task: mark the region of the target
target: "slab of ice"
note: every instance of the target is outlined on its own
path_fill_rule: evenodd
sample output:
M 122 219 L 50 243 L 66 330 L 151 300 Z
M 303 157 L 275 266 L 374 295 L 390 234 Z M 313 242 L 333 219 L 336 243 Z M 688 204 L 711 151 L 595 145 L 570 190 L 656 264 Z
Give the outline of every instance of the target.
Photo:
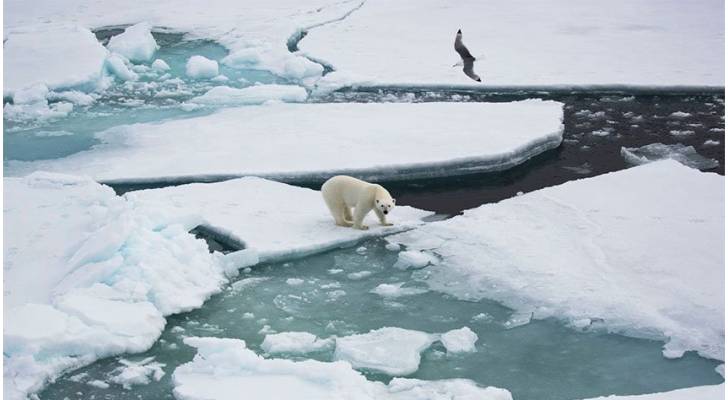
M 587 400 L 694 400 L 698 399 L 705 400 L 723 400 L 725 397 L 725 383 L 718 385 L 710 385 L 693 387 L 665 392 L 637 395 L 627 395 L 621 396 L 615 395 L 593 398 Z
M 103 144 L 63 159 L 28 162 L 13 161 L 6 163 L 5 173 L 18 175 L 39 169 L 88 175 L 102 181 L 176 181 L 254 175 L 287 179 L 323 179 L 339 173 L 356 174 L 368 180 L 384 177 L 402 179 L 417 177 L 442 176 L 509 169 L 544 151 L 558 146 L 562 139 L 562 104 L 554 101 L 528 100 L 511 103 L 325 104 L 272 104 L 224 110 L 208 116 L 157 123 L 128 125 L 98 135 Z
M 117 77 L 123 81 L 133 81 L 138 79 L 138 75 L 130 69 L 126 62 L 124 58 L 117 54 L 111 54 L 106 61 L 106 68 L 108 72 L 112 75 Z
M 628 335 L 666 340 L 665 356 L 680 356 L 684 351 L 697 350 L 702 356 L 723 360 L 724 354 L 724 177 L 711 173 L 702 173 L 673 161 L 662 161 L 540 190 L 494 204 L 485 205 L 448 220 L 432 223 L 388 239 L 414 250 L 427 248 L 447 260 L 430 269 L 429 287 L 463 298 L 491 298 L 521 312 L 533 312 L 535 318 L 557 317 L 569 321 L 598 318 L 606 329 Z
M 621 147 L 621 154 L 626 162 L 633 165 L 638 165 L 665 159 L 671 159 L 689 167 L 699 169 L 710 169 L 719 166 L 719 161 L 699 155 L 693 146 L 686 146 L 682 144 L 673 144 L 671 145 L 659 143 L 653 143 L 637 148 L 631 148 Z
M 70 27 L 65 26 L 47 30 L 12 33 L 5 36 L 6 40 L 3 45 L 4 61 L 3 94 L 8 96 L 19 90 L 40 84 L 52 89 L 66 88 L 84 85 L 95 86 L 100 80 L 107 51 L 96 39 L 93 33 L 88 29 L 74 26 Z
M 240 89 L 223 86 L 218 86 L 211 89 L 204 94 L 188 101 L 192 103 L 208 105 L 242 105 L 261 104 L 267 101 L 302 102 L 306 100 L 308 96 L 307 92 L 304 87 L 293 85 L 283 85 L 271 84 L 269 85 L 260 85 L 252 86 Z
M 218 65 L 217 61 L 209 59 L 203 56 L 196 55 L 189 58 L 186 65 L 186 75 L 194 79 L 208 79 L 213 78 L 218 75 Z
M 201 215 L 203 224 L 211 230 L 238 243 L 244 243 L 246 248 L 257 252 L 261 261 L 303 256 L 353 243 L 365 238 L 394 233 L 422 224 L 421 219 L 432 213 L 405 206 L 395 208 L 390 215 L 393 226 L 385 227 L 379 225 L 373 213 L 367 217 L 371 229 L 364 231 L 336 226 L 318 191 L 252 177 L 210 184 L 193 184 L 127 193 L 125 197 L 138 207 L 145 209 L 145 213 L 171 218 L 178 215 Z
M 111 37 L 107 45 L 107 49 L 123 56 L 130 61 L 136 63 L 146 62 L 150 61 L 159 47 L 151 33 L 151 26 L 148 22 L 143 22 L 126 28 L 123 33 Z
M 436 340 L 436 336 L 424 332 L 393 327 L 385 327 L 366 333 L 336 338 L 336 348 L 334 354 L 334 359 L 348 361 L 354 368 L 371 370 L 394 376 L 402 376 L 409 375 L 417 371 L 420 361 L 420 353 L 426 349 Z
M 307 332 L 283 332 L 279 333 L 266 335 L 261 347 L 264 351 L 270 354 L 288 353 L 291 354 L 303 354 L 322 350 L 330 347 L 334 344 L 333 339 L 319 339 L 317 336 Z
M 264 359 L 245 347 L 245 341 L 235 339 L 194 337 L 185 339 L 185 343 L 197 348 L 197 354 L 191 362 L 178 366 L 173 375 L 174 397 L 189 400 L 239 400 L 241 392 L 252 398 L 262 398 L 282 400 L 305 399 L 337 400 L 341 399 L 364 400 L 411 400 L 430 399 L 434 400 L 457 399 L 513 400 L 508 390 L 491 387 L 480 387 L 470 380 L 460 379 L 429 381 L 395 378 L 387 385 L 380 382 L 370 381 L 345 362 L 322 362 L 314 360 L 296 361 L 281 359 Z
M 200 221 L 195 216 L 180 216 L 173 220 L 147 215 L 122 198 L 116 196 L 111 188 L 97 184 L 88 178 L 38 172 L 24 178 L 4 178 L 4 206 L 5 238 L 3 243 L 4 259 L 4 396 L 11 399 L 22 398 L 65 370 L 87 364 L 98 358 L 126 352 L 140 352 L 150 347 L 163 330 L 166 315 L 196 308 L 227 281 L 223 257 L 209 254 L 206 244 L 187 232 Z
M 343 75 L 349 83 L 407 85 L 483 85 L 465 76 L 460 68 L 451 68 L 460 59 L 452 47 L 456 31 L 461 28 L 469 50 L 478 60 L 474 67 L 487 86 L 572 87 L 619 86 L 655 87 L 690 86 L 723 88 L 724 84 L 723 3 L 718 0 L 702 0 L 692 8 L 679 1 L 621 0 L 611 2 L 608 8 L 565 0 L 538 3 L 528 0 L 501 2 L 476 1 L 454 4 L 447 0 L 401 1 L 394 4 L 386 0 L 368 0 L 365 5 L 342 21 L 311 30 L 299 46 L 304 53 L 333 66 L 336 72 L 326 75 L 327 81 L 334 80 L 333 75 Z
M 423 268 L 429 265 L 437 263 L 437 258 L 425 252 L 417 251 L 403 251 L 398 254 L 398 258 L 393 267 L 395 268 L 404 270 L 409 269 L 416 269 Z
M 456 353 L 471 352 L 476 351 L 475 344 L 478 339 L 478 335 L 468 327 L 462 327 L 462 328 L 449 331 L 440 336 L 440 340 L 449 353 Z
M 154 361 L 154 357 L 149 357 L 139 361 L 133 361 L 122 359 L 119 361 L 122 365 L 114 371 L 110 381 L 117 384 L 121 385 L 126 389 L 130 389 L 134 385 L 146 385 L 153 379 L 158 382 L 165 374 L 164 370 L 165 364 Z
M 399 283 L 389 284 L 384 283 L 379 285 L 375 288 L 371 290 L 371 294 L 372 293 L 379 295 L 386 298 L 395 298 L 405 296 L 415 295 L 425 293 L 428 291 L 425 289 L 409 287 L 403 288 L 404 282 Z
M 170 67 L 164 60 L 160 59 L 156 59 L 151 65 L 151 66 L 154 70 L 161 71 L 167 71 L 171 68 Z

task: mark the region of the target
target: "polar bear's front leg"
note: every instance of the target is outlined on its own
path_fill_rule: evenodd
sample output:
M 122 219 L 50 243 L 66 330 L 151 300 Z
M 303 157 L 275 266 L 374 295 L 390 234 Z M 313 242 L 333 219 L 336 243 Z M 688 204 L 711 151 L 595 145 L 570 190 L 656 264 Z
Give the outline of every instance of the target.
M 371 205 L 364 201 L 360 201 L 356 206 L 354 211 L 353 222 L 353 226 L 355 229 L 366 230 L 368 229 L 368 226 L 364 225 L 363 222 L 364 219 L 371 209 Z
M 382 211 L 378 208 L 376 207 L 372 210 L 374 210 L 379 219 L 381 225 L 386 226 L 391 226 L 394 224 L 386 222 L 386 217 Z

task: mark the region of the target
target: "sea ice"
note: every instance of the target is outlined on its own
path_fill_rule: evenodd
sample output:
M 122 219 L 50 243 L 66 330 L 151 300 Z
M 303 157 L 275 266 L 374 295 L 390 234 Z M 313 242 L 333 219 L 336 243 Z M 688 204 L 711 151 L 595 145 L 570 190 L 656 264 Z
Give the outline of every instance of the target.
M 671 145 L 659 143 L 653 143 L 637 148 L 630 148 L 622 147 L 621 152 L 622 156 L 627 163 L 634 165 L 638 165 L 665 159 L 671 159 L 689 167 L 699 169 L 710 169 L 719 166 L 719 161 L 699 155 L 693 146 L 686 146 L 682 144 L 673 144 Z
M 718 385 L 707 385 L 674 390 L 665 392 L 637 395 L 615 395 L 592 398 L 586 400 L 698 400 L 725 400 L 725 383 Z
M 151 66 L 154 70 L 161 71 L 166 71 L 170 70 L 170 67 L 164 60 L 160 59 L 156 59 L 151 65 Z
M 61 159 L 30 162 L 10 161 L 5 164 L 5 175 L 21 175 L 39 169 L 90 176 L 104 182 L 131 182 L 207 180 L 247 175 L 254 175 L 286 180 L 307 179 L 323 180 L 337 173 L 355 174 L 366 179 L 445 176 L 508 169 L 560 144 L 562 139 L 562 104 L 554 101 L 527 100 L 507 103 L 420 103 L 378 104 L 374 103 L 320 104 L 273 104 L 229 109 L 202 117 L 117 127 L 96 135 L 102 143 L 89 150 Z
M 261 104 L 271 100 L 287 102 L 302 102 L 306 100 L 308 95 L 304 87 L 293 85 L 284 85 L 270 84 L 268 85 L 256 85 L 240 89 L 223 86 L 218 86 L 211 89 L 204 94 L 200 96 L 192 98 L 189 102 L 198 104 L 219 106 L 222 105 L 232 106 L 237 105 L 244 105 Z
M 130 69 L 126 64 L 126 62 L 123 57 L 117 54 L 111 54 L 106 61 L 106 67 L 109 73 L 117 77 L 123 81 L 133 81 L 138 79 L 138 75 Z
M 159 47 L 151 33 L 151 24 L 143 22 L 126 28 L 124 32 L 118 35 L 111 37 L 107 45 L 107 49 L 123 56 L 130 61 L 136 63 L 147 62 L 151 60 L 155 52 Z
M 420 269 L 432 264 L 432 265 L 437 264 L 437 258 L 424 252 L 418 251 L 403 251 L 398 254 L 398 258 L 393 267 L 401 270 L 412 269 Z
M 402 376 L 411 374 L 417 371 L 420 361 L 420 353 L 426 349 L 436 340 L 435 336 L 423 332 L 393 327 L 384 327 L 367 333 L 336 338 L 336 347 L 334 355 L 334 360 L 343 360 L 349 362 L 354 368 L 372 370 L 394 376 Z
M 463 327 L 463 328 L 452 330 L 442 334 L 440 337 L 440 341 L 445 347 L 449 353 L 459 353 L 476 351 L 475 343 L 478 339 L 478 335 L 468 327 Z
M 425 293 L 428 291 L 426 289 L 406 287 L 407 288 L 402 288 L 404 282 L 399 283 L 389 284 L 384 283 L 379 285 L 375 288 L 371 290 L 371 294 L 372 293 L 379 295 L 386 298 L 395 298 L 405 296 L 415 295 Z
M 332 338 L 326 339 L 320 339 L 315 335 L 305 332 L 283 332 L 279 333 L 266 335 L 261 347 L 266 353 L 273 354 L 285 353 L 294 354 L 303 354 L 323 350 L 332 346 L 334 342 Z
M 218 75 L 218 65 L 217 61 L 208 59 L 204 56 L 196 55 L 189 58 L 186 65 L 186 75 L 191 78 L 196 79 L 206 79 L 213 78 Z
M 191 362 L 178 366 L 173 375 L 174 397 L 190 400 L 237 400 L 242 392 L 251 397 L 283 400 L 304 398 L 309 399 L 332 400 L 342 399 L 361 400 L 479 399 L 486 400 L 513 400 L 508 390 L 491 387 L 480 387 L 470 380 L 458 379 L 427 381 L 414 379 L 394 378 L 388 385 L 375 381 L 370 381 L 345 362 L 323 362 L 314 360 L 296 361 L 281 359 L 264 359 L 245 347 L 245 341 L 236 339 L 191 337 L 184 340 L 186 344 L 197 348 L 197 354 Z
M 110 381 L 117 384 L 121 385 L 126 389 L 130 389 L 134 385 L 144 385 L 149 383 L 153 379 L 158 382 L 165 374 L 163 368 L 165 364 L 154 361 L 154 357 L 149 357 L 139 361 L 133 361 L 122 359 L 119 362 L 123 365 L 115 370 L 115 374 L 111 377 Z
M 433 289 L 467 299 L 492 298 L 520 312 L 533 312 L 534 318 L 558 317 L 564 320 L 601 319 L 600 325 L 611 331 L 629 335 L 665 340 L 665 355 L 674 356 L 693 350 L 706 357 L 722 360 L 724 356 L 724 177 L 691 169 L 671 160 L 653 163 L 539 190 L 493 204 L 484 205 L 448 220 L 430 223 L 411 231 L 388 237 L 388 241 L 403 244 L 410 250 L 427 249 L 445 260 L 430 270 L 426 283 Z

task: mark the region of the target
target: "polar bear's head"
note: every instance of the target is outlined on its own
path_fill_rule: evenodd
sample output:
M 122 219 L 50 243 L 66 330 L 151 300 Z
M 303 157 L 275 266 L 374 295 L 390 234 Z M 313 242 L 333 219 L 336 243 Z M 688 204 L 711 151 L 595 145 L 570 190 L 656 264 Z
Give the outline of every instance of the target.
M 395 199 L 388 195 L 388 193 L 381 194 L 383 195 L 378 195 L 375 199 L 375 207 L 379 209 L 383 214 L 387 214 L 394 208 L 396 201 Z

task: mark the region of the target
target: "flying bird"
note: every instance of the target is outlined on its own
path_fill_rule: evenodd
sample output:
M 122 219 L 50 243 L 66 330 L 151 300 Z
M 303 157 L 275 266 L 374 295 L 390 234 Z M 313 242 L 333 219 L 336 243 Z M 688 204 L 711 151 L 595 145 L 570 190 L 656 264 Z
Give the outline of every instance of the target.
M 481 82 L 481 78 L 475 73 L 473 69 L 476 58 L 472 56 L 468 49 L 465 46 L 462 41 L 462 33 L 460 29 L 457 32 L 454 44 L 455 51 L 459 54 L 462 60 L 462 64 L 460 63 L 455 64 L 454 66 L 463 65 L 463 71 L 467 76 L 476 81 Z

